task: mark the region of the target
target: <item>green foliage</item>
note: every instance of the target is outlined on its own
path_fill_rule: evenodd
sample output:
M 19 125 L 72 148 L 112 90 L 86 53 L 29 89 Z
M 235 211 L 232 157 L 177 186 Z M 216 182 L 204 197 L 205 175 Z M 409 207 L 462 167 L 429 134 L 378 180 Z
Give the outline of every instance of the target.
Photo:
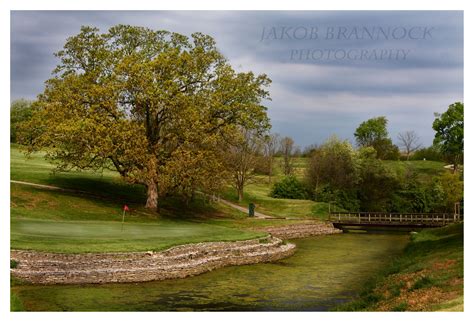
M 332 209 L 334 210 L 338 208 L 341 208 L 347 211 L 356 211 L 360 209 L 360 203 L 358 199 L 357 200 L 356 190 L 352 189 L 334 189 L 329 185 L 323 185 L 314 191 L 314 197 L 316 201 L 321 202 L 331 203 Z
M 354 133 L 357 143 L 359 147 L 373 147 L 377 152 L 377 158 L 387 160 L 398 160 L 400 156 L 399 148 L 391 142 L 393 141 L 388 137 L 387 124 L 388 122 L 385 116 L 375 117 L 361 123 Z
M 406 302 L 402 302 L 393 307 L 391 311 L 398 312 L 402 312 L 407 310 L 408 308 L 408 304 Z
M 463 201 L 463 181 L 461 181 L 460 175 L 456 173 L 445 172 L 444 174 L 434 179 L 433 186 L 439 191 L 440 197 L 440 210 L 448 212 L 454 212 L 454 207 L 455 203 Z
M 15 260 L 11 259 L 10 262 L 10 269 L 14 269 L 18 266 L 18 262 Z
M 410 288 L 405 288 L 406 296 L 410 295 L 418 289 L 430 287 L 434 285 L 442 292 L 451 294 L 455 293 L 463 295 L 463 284 L 455 286 L 453 282 L 463 278 L 463 235 L 464 229 L 463 224 L 459 223 L 439 228 L 423 230 L 417 234 L 412 235 L 410 242 L 404 250 L 403 254 L 392 261 L 388 267 L 378 273 L 373 279 L 369 281 L 357 300 L 337 307 L 338 311 L 372 311 L 378 309 L 379 302 L 389 303 L 394 301 L 398 303 L 389 310 L 394 311 L 405 311 L 410 309 L 408 303 L 397 298 L 400 294 L 400 288 L 407 284 L 403 277 L 409 278 L 414 272 L 425 271 L 425 275 L 417 279 Z M 448 260 L 453 264 L 449 269 L 440 268 L 435 270 L 436 263 L 442 263 L 447 261 Z M 428 303 L 424 310 L 436 310 L 438 306 Z M 390 294 L 382 293 L 386 288 L 391 290 Z M 397 275 L 401 279 L 394 279 Z
M 387 125 L 387 121 L 386 117 L 383 116 L 379 117 L 375 117 L 361 123 L 354 133 L 358 145 L 364 147 L 373 146 L 379 141 L 388 137 Z
M 352 186 L 356 183 L 357 179 L 355 160 L 355 153 L 352 147 L 348 141 L 340 141 L 337 137 L 333 136 L 322 145 L 313 151 L 309 162 L 306 177 L 311 189 L 315 191 L 320 190 L 322 185 L 328 185 L 333 189 L 342 190 Z
M 392 140 L 389 138 L 386 138 L 378 140 L 372 145 L 377 152 L 377 158 L 381 159 L 382 160 L 399 160 L 400 158 L 400 152 L 398 146 L 392 143 Z
M 24 99 L 20 99 L 12 102 L 10 108 L 10 142 L 17 142 L 19 131 L 21 131 L 21 124 L 31 119 L 32 113 L 32 102 Z
M 451 162 L 456 166 L 462 163 L 462 160 L 464 152 L 464 103 L 457 102 L 450 105 L 447 111 L 441 114 L 435 114 L 436 117 L 433 123 L 433 129 L 436 132 L 433 144 L 439 145 L 442 152 L 448 159 Z
M 395 192 L 399 187 L 399 183 L 395 174 L 391 170 L 391 169 L 385 166 L 383 162 L 375 157 L 375 149 L 370 147 L 361 149 L 358 156 L 357 164 L 359 175 L 359 179 L 357 189 L 357 195 L 360 202 L 360 208 L 364 211 L 388 211 Z
M 358 176 L 356 162 L 356 154 L 351 145 L 348 141 L 342 141 L 334 136 L 329 139 L 321 146 L 313 149 L 306 174 L 306 179 L 312 192 L 312 198 L 319 202 L 326 202 L 347 210 L 354 211 L 359 210 L 359 202 L 358 202 L 355 188 L 358 180 Z
M 307 190 L 306 186 L 302 183 L 294 176 L 286 176 L 284 179 L 274 184 L 274 185 L 270 194 L 272 198 L 296 199 L 305 199 L 308 197 Z
M 266 87 L 272 82 L 267 76 L 236 72 L 217 49 L 214 38 L 195 32 L 190 38 L 176 33 L 118 24 L 102 34 L 96 27 L 82 27 L 80 33 L 67 39 L 63 49 L 55 55 L 61 60 L 35 105 L 32 119 L 28 122 L 21 143 L 28 144 L 29 151 L 45 150 L 47 158 L 58 165 L 57 169 L 65 171 L 73 169 L 94 170 L 113 168 L 129 182 L 147 186 L 147 208 L 157 210 L 159 199 L 168 194 L 178 194 L 188 198 L 197 190 L 211 193 L 223 186 L 225 142 L 233 138 L 237 130 L 241 128 L 264 132 L 270 127 L 263 101 L 269 97 Z
M 432 286 L 434 283 L 433 279 L 428 276 L 424 276 L 422 277 L 416 281 L 410 289 L 410 290 L 414 290 L 428 287 Z
M 438 146 L 434 145 L 431 146 L 426 148 L 422 148 L 414 152 L 413 157 L 412 155 L 411 160 L 418 160 L 437 161 L 441 161 L 443 160 L 443 156 Z

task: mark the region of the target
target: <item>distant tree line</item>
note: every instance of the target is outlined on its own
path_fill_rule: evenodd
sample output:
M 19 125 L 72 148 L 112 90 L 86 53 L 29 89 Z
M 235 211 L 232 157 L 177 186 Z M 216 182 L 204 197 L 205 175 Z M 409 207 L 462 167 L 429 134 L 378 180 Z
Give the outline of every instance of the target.
M 355 149 L 347 140 L 343 141 L 334 136 L 321 145 L 311 145 L 302 154 L 310 158 L 304 181 L 300 182 L 293 177 L 285 179 L 275 184 L 271 194 L 275 197 L 299 198 L 303 196 L 318 201 L 328 202 L 347 210 L 406 212 L 453 212 L 454 204 L 463 200 L 463 174 L 457 171 L 463 159 L 463 103 L 456 103 L 451 105 L 445 113 L 436 115 L 432 126 L 436 134 L 432 146 L 423 149 L 414 130 L 399 133 L 398 138 L 405 151 L 405 159 L 454 162 L 453 172 L 446 171 L 441 175 L 422 180 L 416 170 L 408 165 L 406 172 L 396 172 L 381 160 L 397 160 L 401 157 L 398 147 L 392 143 L 387 131 L 387 118 L 377 117 L 361 123 L 354 134 L 359 149 Z

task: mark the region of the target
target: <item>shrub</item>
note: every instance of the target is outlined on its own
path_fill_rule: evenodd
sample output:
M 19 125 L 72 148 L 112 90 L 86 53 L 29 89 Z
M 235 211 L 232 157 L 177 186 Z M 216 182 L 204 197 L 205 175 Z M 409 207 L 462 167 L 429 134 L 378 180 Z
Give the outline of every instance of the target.
M 14 260 L 10 260 L 10 269 L 14 269 L 18 266 L 18 262 Z
M 411 290 L 414 290 L 432 286 L 433 285 L 433 281 L 430 277 L 426 276 L 423 276 L 423 277 L 419 279 L 415 282 L 411 288 Z
M 356 190 L 347 190 L 333 189 L 328 185 L 324 185 L 314 191 L 314 200 L 318 202 L 322 202 L 331 203 L 331 209 L 340 208 L 349 211 L 359 211 L 359 200 L 357 199 Z
M 434 146 L 430 146 L 430 147 L 420 149 L 414 152 L 413 157 L 412 155 L 411 160 L 420 160 L 439 161 L 443 161 L 443 156 L 438 147 Z
M 274 198 L 295 199 L 307 199 L 308 195 L 306 186 L 295 177 L 293 176 L 288 176 L 276 183 L 275 183 L 270 194 L 270 196 Z

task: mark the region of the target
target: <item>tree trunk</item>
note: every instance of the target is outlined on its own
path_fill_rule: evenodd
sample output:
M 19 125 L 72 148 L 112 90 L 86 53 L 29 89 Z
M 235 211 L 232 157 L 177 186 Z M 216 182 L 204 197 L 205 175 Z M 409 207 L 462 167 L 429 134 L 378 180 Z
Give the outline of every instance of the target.
M 243 187 L 239 187 L 238 190 L 238 200 L 240 203 L 243 199 L 243 195 L 244 193 L 243 191 Z
M 272 183 L 273 165 L 273 159 L 271 156 L 270 160 L 269 169 L 269 176 L 268 180 L 269 179 L 268 181 L 270 185 Z
M 158 191 L 157 186 L 155 183 L 151 183 L 147 185 L 147 195 L 146 208 L 155 211 L 159 210 L 158 209 Z

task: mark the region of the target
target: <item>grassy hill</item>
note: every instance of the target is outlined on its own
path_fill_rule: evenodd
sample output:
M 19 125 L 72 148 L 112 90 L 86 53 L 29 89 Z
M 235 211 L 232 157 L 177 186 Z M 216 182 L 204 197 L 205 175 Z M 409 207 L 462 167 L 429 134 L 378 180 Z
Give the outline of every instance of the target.
M 78 190 L 82 192 L 51 190 L 14 183 L 11 184 L 11 247 L 15 249 L 29 249 L 58 252 L 131 251 L 158 250 L 179 244 L 224 240 L 242 240 L 265 235 L 250 228 L 264 224 L 257 220 L 250 219 L 243 213 L 221 204 L 211 204 L 199 199 L 187 207 L 181 204 L 179 200 L 168 199 L 163 205 L 159 214 L 147 211 L 144 207 L 145 193 L 141 186 L 128 185 L 121 180 L 117 173 L 110 171 L 100 173 L 88 172 L 51 173 L 54 166 L 45 161 L 42 154 L 34 154 L 27 160 L 17 146 L 11 146 L 11 179 L 55 186 L 70 189 Z M 125 224 L 122 232 L 122 208 L 124 204 L 129 205 L 131 211 L 126 213 Z M 274 225 L 286 223 L 282 221 L 272 221 Z
M 403 254 L 368 284 L 365 290 L 356 301 L 340 306 L 338 310 L 361 311 L 463 311 L 464 298 L 463 293 L 464 286 L 463 262 L 463 223 L 434 229 L 426 229 L 417 234 L 412 235 L 411 241 L 405 249 Z

